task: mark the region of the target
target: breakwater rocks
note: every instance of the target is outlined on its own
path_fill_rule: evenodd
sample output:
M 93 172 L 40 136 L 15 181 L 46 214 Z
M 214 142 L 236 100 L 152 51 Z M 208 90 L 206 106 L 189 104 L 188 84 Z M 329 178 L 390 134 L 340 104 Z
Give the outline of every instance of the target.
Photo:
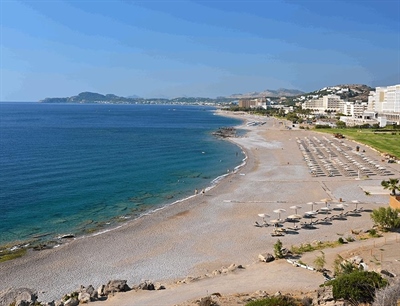
M 160 283 L 153 283 L 149 281 L 145 281 L 135 286 L 129 287 L 126 280 L 110 280 L 106 285 L 102 285 L 96 290 L 92 285 L 86 286 L 81 286 L 78 290 L 66 295 L 60 301 L 42 302 L 38 302 L 38 293 L 28 288 L 8 289 L 0 293 L 0 306 L 7 306 L 11 305 L 16 306 L 76 306 L 80 304 L 85 304 L 93 301 L 104 300 L 113 295 L 119 292 L 124 292 L 134 290 L 162 290 L 166 287 Z
M 61 300 L 48 302 L 42 302 L 38 301 L 38 292 L 28 288 L 8 289 L 4 291 L 0 292 L 0 306 L 76 306 L 80 304 L 85 304 L 94 301 L 98 301 L 105 300 L 113 296 L 119 292 L 146 290 L 163 290 L 167 288 L 164 285 L 158 282 L 154 283 L 148 280 L 142 281 L 140 284 L 131 286 L 131 287 L 127 284 L 127 280 L 110 280 L 107 284 L 99 286 L 97 290 L 91 285 L 86 287 L 81 285 L 79 289 L 63 296 Z M 175 284 L 180 285 L 187 284 L 201 279 L 213 277 L 220 275 L 225 275 L 234 272 L 239 269 L 246 269 L 241 265 L 237 265 L 233 263 L 227 267 L 224 266 L 209 273 L 198 277 L 186 277 L 185 279 L 176 281 Z
M 226 138 L 229 137 L 236 137 L 236 129 L 232 127 L 221 127 L 216 131 L 211 134 L 218 137 Z

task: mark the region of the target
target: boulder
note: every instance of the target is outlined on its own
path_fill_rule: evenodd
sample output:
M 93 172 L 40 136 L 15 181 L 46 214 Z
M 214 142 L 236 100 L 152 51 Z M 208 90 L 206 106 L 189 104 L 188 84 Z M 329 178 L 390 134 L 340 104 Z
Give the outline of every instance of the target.
M 92 285 L 90 285 L 86 288 L 83 286 L 81 286 L 80 291 L 80 293 L 84 293 L 89 294 L 90 298 L 90 301 L 94 301 L 98 299 L 99 293 L 98 295 L 98 291 L 96 291 Z M 81 300 L 80 298 L 77 299 Z
M 98 296 L 105 296 L 104 292 L 105 286 L 106 285 L 100 285 L 98 289 L 97 288 L 97 292 Z
M 131 288 L 127 285 L 127 281 L 125 280 L 110 280 L 105 286 L 104 291 L 104 295 L 106 295 L 117 292 L 123 292 L 131 290 L 129 289 Z
M 395 277 L 396 275 L 386 270 L 381 270 L 381 272 L 380 273 L 389 277 Z
M 199 302 L 199 306 L 211 306 L 212 304 L 212 300 L 210 296 L 206 296 L 208 297 L 201 298 Z
M 70 298 L 64 302 L 64 306 L 78 306 L 79 304 L 79 302 L 77 298 L 73 297 L 71 298 Z
M 91 301 L 91 297 L 89 293 L 87 292 L 80 292 L 78 296 L 79 303 L 89 303 Z
M 158 282 L 153 286 L 155 286 L 155 290 L 162 290 L 166 289 L 166 287 L 160 283 Z
M 138 289 L 145 290 L 155 290 L 155 287 L 153 283 L 149 281 L 145 281 L 143 282 L 138 285 Z
M 333 292 L 333 287 L 331 286 L 325 286 L 323 287 L 322 287 L 317 290 L 317 305 L 324 304 L 325 304 L 328 302 L 334 301 Z
M 260 261 L 265 262 L 271 262 L 275 260 L 275 258 L 272 254 L 268 253 L 262 253 L 264 254 L 259 254 L 258 257 Z
M 55 306 L 64 306 L 64 302 L 60 300 L 61 301 L 56 301 L 55 304 Z
M 38 297 L 37 292 L 31 289 L 27 288 L 19 288 L 17 289 L 8 289 L 0 293 L 0 305 L 9 305 L 13 303 L 18 304 L 15 302 L 19 302 L 21 306 L 25 302 L 29 304 L 34 304 L 37 300 Z
M 25 300 L 17 300 L 14 305 L 17 306 L 29 306 L 30 304 L 31 303 Z

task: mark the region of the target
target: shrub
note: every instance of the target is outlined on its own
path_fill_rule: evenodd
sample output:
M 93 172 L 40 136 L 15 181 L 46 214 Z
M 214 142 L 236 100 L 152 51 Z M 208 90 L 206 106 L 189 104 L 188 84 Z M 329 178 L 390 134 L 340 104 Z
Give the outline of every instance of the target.
M 340 238 L 339 236 L 338 241 L 340 244 L 344 244 L 345 242 L 343 238 L 341 236 Z
M 376 224 L 380 227 L 385 230 L 389 230 L 393 229 L 400 228 L 400 215 L 399 217 L 400 210 L 396 209 L 392 209 L 391 207 L 381 207 L 373 210 L 370 216 L 371 218 L 374 222 Z
M 272 297 L 269 297 L 265 299 L 250 302 L 245 305 L 248 306 L 296 306 L 298 305 L 297 301 L 293 298 L 289 296 L 280 296 L 274 297 L 276 296 Z
M 324 267 L 326 263 L 325 256 L 324 252 L 320 251 L 321 253 L 321 255 L 316 257 L 314 261 L 314 264 L 317 270 L 322 270 Z
M 276 258 L 282 258 L 284 257 L 282 251 L 282 246 L 283 246 L 281 241 L 278 239 L 276 243 L 274 245 L 274 254 Z
M 400 301 L 400 278 L 389 285 L 376 291 L 374 301 L 372 305 L 373 306 L 388 306 L 397 305 Z
M 381 277 L 378 273 L 374 272 L 364 271 L 355 271 L 348 274 L 343 274 L 337 277 L 333 280 L 327 283 L 330 285 L 333 285 L 333 296 L 335 300 L 342 299 L 348 300 L 351 304 L 356 305 L 360 303 L 371 303 L 374 298 L 376 289 L 384 288 L 387 284 L 387 281 Z

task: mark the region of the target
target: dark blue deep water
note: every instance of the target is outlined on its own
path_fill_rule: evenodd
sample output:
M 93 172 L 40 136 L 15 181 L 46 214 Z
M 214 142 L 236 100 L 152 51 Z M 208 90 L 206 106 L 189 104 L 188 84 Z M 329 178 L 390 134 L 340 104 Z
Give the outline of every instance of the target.
M 191 106 L 152 105 L 56 104 L 23 103 L 0 103 L 0 244 L 19 241 L 50 240 L 60 234 L 71 233 L 78 235 L 97 231 L 107 226 L 113 226 L 125 218 L 133 218 L 143 213 L 192 195 L 195 189 L 201 189 L 211 185 L 214 179 L 240 164 L 244 156 L 239 148 L 227 141 L 216 138 L 210 134 L 219 127 L 236 125 L 240 121 L 215 115 L 212 108 Z

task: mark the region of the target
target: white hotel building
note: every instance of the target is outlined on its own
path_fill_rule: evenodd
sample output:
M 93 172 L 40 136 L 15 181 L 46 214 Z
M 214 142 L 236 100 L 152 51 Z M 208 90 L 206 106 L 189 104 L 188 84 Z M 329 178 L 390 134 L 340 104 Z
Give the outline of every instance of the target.
M 368 103 L 368 110 L 376 113 L 377 118 L 385 118 L 388 124 L 393 123 L 400 125 L 400 84 L 391 86 L 383 87 L 376 87 L 376 92 L 370 92 Z

